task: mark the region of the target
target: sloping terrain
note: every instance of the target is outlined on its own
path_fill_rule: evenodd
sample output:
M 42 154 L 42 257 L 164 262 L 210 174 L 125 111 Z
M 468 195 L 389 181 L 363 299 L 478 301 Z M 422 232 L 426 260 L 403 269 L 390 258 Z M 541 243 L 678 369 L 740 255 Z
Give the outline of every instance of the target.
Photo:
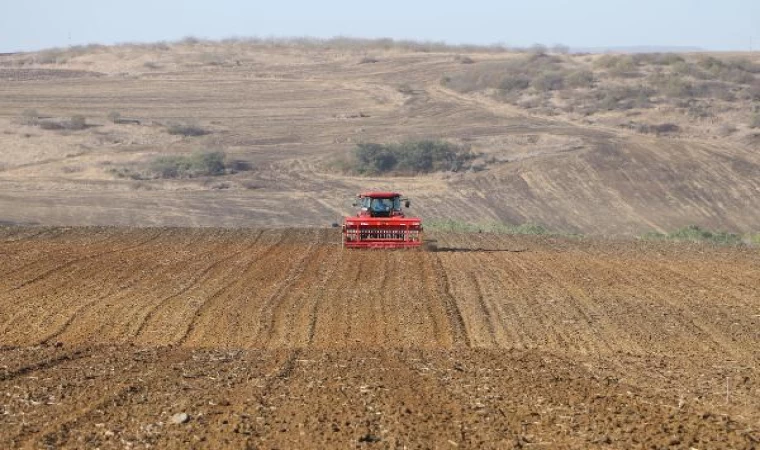
M 0 416 L 0 440 L 5 446 L 100 448 L 149 445 L 206 448 L 359 446 L 445 448 L 756 448 L 760 439 L 760 386 L 757 373 L 760 349 L 760 257 L 754 249 L 657 243 L 454 234 L 437 235 L 438 251 L 344 251 L 335 232 L 327 229 L 37 228 L 0 228 Z M 177 412 L 190 415 L 186 424 L 170 423 Z
M 323 226 L 350 212 L 350 196 L 369 188 L 401 190 L 413 198 L 414 212 L 426 218 L 540 224 L 560 232 L 627 235 L 694 225 L 740 232 L 756 232 L 760 218 L 760 153 L 747 114 L 755 108 L 753 63 L 715 65 L 718 75 L 730 78 L 741 70 L 739 82 L 723 82 L 720 102 L 703 91 L 698 99 L 670 99 L 660 104 L 648 101 L 645 109 L 623 109 L 587 117 L 562 106 L 562 91 L 543 93 L 542 101 L 554 109 L 521 107 L 522 101 L 504 102 L 479 90 L 470 92 L 442 79 L 502 77 L 521 55 L 501 52 L 473 53 L 467 58 L 442 48 L 425 53 L 396 49 L 275 46 L 235 43 L 183 43 L 164 46 L 124 46 L 65 52 L 0 56 L 0 222 L 51 225 L 192 226 Z M 482 157 L 477 170 L 412 177 L 355 177 L 338 172 L 330 163 L 360 143 L 388 143 L 412 139 L 443 139 L 469 146 Z M 242 169 L 220 176 L 179 179 L 141 178 L 129 170 L 148 166 L 159 157 L 221 150 Z M 571 90 L 566 95 L 579 96 L 649 81 L 663 69 L 654 62 L 633 67 L 641 77 L 608 75 L 617 65 L 591 77 L 600 77 L 599 85 Z M 677 122 L 684 132 L 652 136 L 629 129 L 628 121 Z M 564 56 L 558 67 L 593 67 L 593 56 Z M 171 135 L 167 132 L 176 124 L 196 126 L 208 134 L 200 136 Z M 709 110 L 716 118 L 691 116 L 674 105 L 678 101 Z M 82 129 L 64 129 L 72 116 L 84 116 Z M 728 136 L 718 135 L 719 125 L 734 126 Z M 685 69 L 704 70 L 681 61 Z M 527 88 L 523 97 L 535 94 L 535 88 Z

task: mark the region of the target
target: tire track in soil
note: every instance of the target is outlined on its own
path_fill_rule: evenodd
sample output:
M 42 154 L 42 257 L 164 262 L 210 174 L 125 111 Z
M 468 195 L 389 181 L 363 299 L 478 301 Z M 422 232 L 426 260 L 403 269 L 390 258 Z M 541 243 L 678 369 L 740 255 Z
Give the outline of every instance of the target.
M 531 291 L 519 286 L 515 281 L 516 277 L 514 270 L 506 270 L 504 266 L 513 265 L 512 259 L 525 256 L 507 251 L 506 253 L 476 252 L 472 267 L 488 267 L 494 269 L 488 271 L 478 270 L 472 272 L 473 283 L 484 309 L 488 310 L 489 325 L 494 331 L 494 348 L 510 348 L 516 346 L 525 346 L 530 340 L 524 330 L 534 326 L 526 321 L 526 316 L 518 313 L 517 303 L 525 303 L 527 296 L 532 295 Z M 478 235 L 481 242 L 480 248 L 503 247 L 501 239 L 487 239 L 482 235 Z M 512 314 L 508 314 L 511 307 Z
M 283 285 L 292 271 L 297 270 L 297 260 L 293 256 L 300 253 L 305 259 L 304 247 L 299 244 L 304 240 L 301 236 L 283 231 L 277 243 L 268 248 L 245 269 L 234 291 L 224 297 L 220 297 L 213 305 L 213 310 L 204 315 L 196 328 L 198 332 L 192 342 L 188 341 L 186 345 L 221 345 L 225 347 L 261 348 L 263 344 L 259 332 L 264 328 L 262 313 L 266 303 L 277 295 L 278 290 L 283 291 Z M 225 333 L 218 333 L 219 328 L 226 329 Z
M 583 289 L 564 281 L 563 277 L 554 274 L 564 272 L 565 262 L 562 257 L 558 257 L 544 253 L 541 257 L 541 263 L 533 262 L 529 256 L 522 260 L 532 266 L 534 273 L 540 273 L 545 279 L 558 288 L 561 292 L 559 296 L 564 308 L 568 312 L 568 316 L 580 321 L 582 329 L 586 331 L 582 334 L 577 332 L 576 336 L 581 336 L 586 346 L 580 351 L 597 354 L 612 353 L 619 350 L 628 351 L 630 345 L 621 346 L 622 337 L 627 337 L 626 333 L 614 326 L 606 317 L 601 308 L 595 305 L 596 299 L 589 299 Z
M 473 253 L 466 253 L 453 258 L 449 255 L 440 257 L 445 271 L 449 273 L 452 295 L 459 300 L 464 322 L 473 348 L 492 348 L 498 346 L 496 336 L 497 330 L 491 309 L 485 300 L 482 286 L 474 268 L 481 267 L 478 260 L 479 254 Z
M 419 307 L 413 299 L 416 294 L 416 284 L 409 279 L 408 274 L 417 269 L 415 263 L 417 250 L 406 250 L 389 252 L 385 270 L 386 277 L 381 291 L 384 295 L 380 297 L 379 309 L 376 314 L 377 319 L 382 319 L 383 344 L 385 348 L 405 347 L 418 345 L 430 335 L 419 328 L 425 324 L 425 317 L 417 311 Z
M 347 249 L 353 260 L 350 264 L 351 267 L 356 267 L 356 270 L 353 282 L 342 295 L 344 299 L 345 303 L 342 316 L 344 317 L 343 323 L 336 324 L 336 330 L 343 328 L 343 345 L 349 347 L 355 345 L 354 330 L 357 326 L 355 319 L 357 306 L 362 300 L 362 293 L 357 291 L 363 283 L 367 267 L 363 263 L 362 254 Z
M 432 273 L 436 282 L 436 289 L 438 294 L 434 297 L 443 304 L 452 338 L 452 345 L 456 347 L 458 346 L 471 347 L 470 339 L 462 314 L 456 299 L 451 293 L 451 288 L 448 276 L 442 264 L 440 255 L 436 253 L 431 253 L 429 261 Z
M 474 285 L 477 299 L 477 303 L 483 317 L 484 317 L 490 342 L 489 347 L 497 347 L 497 334 L 494 319 L 494 314 L 491 313 L 491 309 L 485 300 L 484 290 L 481 282 L 475 273 L 470 273 L 469 276 L 473 285 Z
M 126 331 L 124 335 L 124 341 L 131 340 L 144 343 L 157 343 L 177 345 L 187 340 L 193 321 L 197 320 L 196 315 L 200 309 L 211 297 L 218 296 L 236 281 L 236 271 L 223 271 L 219 268 L 225 263 L 232 260 L 259 244 L 264 234 L 263 229 L 255 235 L 251 244 L 238 249 L 225 239 L 202 256 L 208 256 L 211 262 L 205 265 L 191 277 L 191 281 L 183 286 L 179 291 L 161 297 L 147 306 L 137 314 L 136 319 L 130 330 Z M 261 252 L 255 252 L 250 257 L 255 258 L 271 249 L 285 237 L 278 232 L 279 239 L 270 247 L 264 247 Z M 188 324 L 180 331 L 176 330 L 177 326 L 181 326 L 182 317 L 187 317 Z M 191 301 L 175 304 L 186 299 L 183 297 L 194 298 L 197 305 L 193 308 Z M 207 286 L 215 290 L 208 294 L 204 293 Z M 194 255 L 192 260 L 203 260 L 199 255 Z M 221 283 L 221 287 L 215 288 L 210 286 Z M 161 327 L 161 323 L 170 325 L 170 327 Z M 216 277 L 214 273 L 220 273 L 221 277 Z M 232 281 L 223 281 L 231 277 Z M 171 327 L 176 328 L 173 332 Z M 170 337 L 171 332 L 175 335 Z
M 673 315 L 679 318 L 682 327 L 690 332 L 690 336 L 704 336 L 701 342 L 711 341 L 717 345 L 721 351 L 726 353 L 739 360 L 750 360 L 755 358 L 751 350 L 737 347 L 735 343 L 727 334 L 718 330 L 693 313 L 692 309 L 675 303 L 671 298 L 679 298 L 683 296 L 684 288 L 683 284 L 675 281 L 674 277 L 665 278 L 661 267 L 643 267 L 642 271 L 648 279 L 659 280 L 658 285 L 660 292 L 645 286 L 644 289 L 656 298 L 669 309 L 677 313 Z M 684 336 L 687 341 L 695 341 L 693 337 L 689 339 Z M 676 275 L 682 279 L 687 278 Z
M 233 270 L 232 276 L 232 280 L 224 285 L 209 296 L 204 298 L 196 309 L 192 313 L 192 317 L 181 337 L 176 341 L 176 345 L 183 345 L 194 331 L 199 318 L 204 312 L 210 308 L 210 304 L 216 299 L 220 297 L 234 285 L 239 282 L 239 278 L 235 276 Z M 229 261 L 254 248 L 260 241 L 263 231 L 260 231 L 251 244 L 242 249 L 216 261 L 210 266 L 199 276 L 199 280 L 216 268 Z M 251 256 L 247 255 L 244 259 L 247 259 Z M 133 335 L 137 336 L 138 332 Z
M 720 391 L 725 374 L 716 368 L 736 365 L 726 360 L 736 356 L 736 351 L 744 355 L 736 361 L 760 361 L 760 353 L 752 354 L 757 345 L 759 334 L 753 333 L 752 314 L 752 296 L 734 299 L 749 309 L 744 315 L 746 319 L 739 325 L 734 319 L 722 320 L 726 308 L 714 307 L 715 297 L 709 293 L 711 289 L 702 290 L 692 277 L 682 277 L 679 269 L 706 260 L 701 256 L 695 261 L 682 259 L 680 253 L 672 254 L 679 247 L 670 247 L 666 253 L 657 252 L 653 262 L 650 254 L 643 258 L 628 260 L 633 256 L 605 252 L 600 255 L 597 249 L 582 248 L 582 265 L 592 269 L 592 273 L 607 273 L 612 270 L 618 278 L 614 289 L 604 289 L 604 296 L 614 296 L 616 317 L 624 319 L 620 326 L 640 347 L 632 354 L 640 356 L 632 360 L 606 359 L 603 365 L 614 368 L 619 377 L 634 381 L 640 388 L 652 390 L 658 385 L 657 392 L 673 394 L 673 385 L 677 386 L 681 397 L 674 399 L 675 404 L 681 402 L 684 396 L 695 396 L 704 402 L 711 397 L 714 405 L 725 405 L 724 397 L 705 387 L 704 381 L 691 383 L 687 381 L 692 373 L 699 373 L 702 380 L 718 377 L 715 390 Z M 706 258 L 715 272 L 722 273 L 724 264 L 730 263 L 718 258 Z M 734 409 L 734 414 L 746 415 L 757 408 Z M 646 370 L 632 370 L 631 363 L 649 366 Z M 705 317 L 710 317 L 707 330 L 699 326 Z M 570 274 L 563 278 L 578 281 L 585 278 Z M 731 264 L 742 264 L 743 260 L 736 259 Z M 708 305 L 709 310 L 699 309 L 704 305 Z M 686 299 L 683 305 L 676 299 Z M 706 287 L 714 288 L 716 281 Z M 622 310 L 617 304 L 622 304 L 626 307 Z M 724 350 L 729 347 L 737 351 Z M 697 321 L 688 319 L 695 316 Z M 714 338 L 719 334 L 723 339 Z M 683 264 L 673 264 L 677 260 Z M 599 284 L 605 286 L 604 279 Z M 735 281 L 739 286 L 743 281 Z
M 138 308 L 141 303 L 151 297 L 140 295 L 140 284 L 124 290 L 118 289 L 114 297 L 107 297 L 108 302 L 91 302 L 80 312 L 85 312 L 89 310 L 89 314 L 78 314 L 71 317 L 73 323 L 77 323 L 74 327 L 70 325 L 62 330 L 58 337 L 64 340 L 80 342 L 97 336 L 98 341 L 112 343 L 119 340 L 122 335 L 119 330 L 128 327 L 132 316 L 130 312 Z M 164 254 L 161 250 L 161 245 L 192 245 L 192 236 L 175 241 L 174 233 L 170 232 L 165 238 L 158 242 L 152 243 L 150 251 L 136 256 L 137 263 L 142 265 L 145 256 Z M 189 251 L 191 258 L 180 258 L 172 261 L 164 272 L 147 272 L 148 281 L 155 279 L 163 273 L 170 273 L 185 261 L 191 260 L 193 251 Z M 180 251 L 169 251 L 169 258 L 175 258 L 183 252 Z M 130 298 L 137 298 L 138 301 L 126 301 L 126 295 Z M 123 252 L 120 257 L 125 257 L 127 252 Z M 161 291 L 154 287 L 152 292 Z M 123 270 L 124 263 L 119 264 Z M 217 246 L 222 248 L 224 243 Z M 100 273 L 101 269 L 93 272 Z
M 348 346 L 352 332 L 351 309 L 358 300 L 355 296 L 357 287 L 360 282 L 364 268 L 358 253 L 347 249 L 339 248 L 335 251 L 340 255 L 339 263 L 336 263 L 335 276 L 328 279 L 325 285 L 322 301 L 319 308 L 320 316 L 314 323 L 315 327 L 309 342 L 309 347 L 323 348 Z
M 224 292 L 220 292 L 213 300 L 205 303 L 204 310 L 196 314 L 194 328 L 197 336 L 190 341 L 192 333 L 188 333 L 182 344 L 189 345 L 200 345 L 207 346 L 211 344 L 227 347 L 245 346 L 242 333 L 244 329 L 239 319 L 245 315 L 245 309 L 254 299 L 251 295 L 253 288 L 251 280 L 259 271 L 267 268 L 271 263 L 268 258 L 280 256 L 278 250 L 280 246 L 286 237 L 285 233 L 280 232 L 272 242 L 261 245 L 259 249 L 248 256 L 251 260 Z M 227 331 L 220 335 L 217 330 L 221 328 Z
M 146 268 L 142 266 L 143 261 L 137 259 L 129 261 L 128 266 L 122 266 L 121 271 L 128 273 L 127 277 L 116 278 L 111 285 L 108 292 L 78 306 L 61 325 L 54 330 L 40 338 L 42 343 L 50 342 L 65 334 L 68 328 L 78 320 L 84 320 L 88 310 L 97 305 L 107 300 L 116 303 L 128 295 L 137 296 L 141 286 L 153 280 L 161 280 L 168 273 L 175 270 L 177 264 L 183 264 L 197 256 L 192 254 L 177 260 L 170 265 L 160 262 L 151 265 Z M 189 239 L 182 243 L 180 249 L 171 253 L 179 254 L 195 245 Z M 153 254 L 168 254 L 166 249 L 153 248 Z M 164 236 L 164 241 L 174 239 L 170 232 L 170 236 Z M 124 289 L 123 285 L 128 285 L 130 289 Z M 169 243 L 164 245 L 171 248 Z M 93 335 L 98 335 L 96 331 Z
M 514 282 L 516 286 L 515 309 L 519 311 L 522 320 L 521 326 L 528 330 L 531 342 L 525 348 L 538 348 L 565 349 L 572 348 L 576 338 L 572 331 L 563 332 L 564 327 L 555 326 L 556 319 L 565 316 L 558 312 L 551 315 L 546 311 L 563 308 L 556 298 L 556 293 L 545 287 L 544 282 L 537 274 L 531 271 L 532 266 L 524 262 L 522 255 L 516 256 L 505 256 L 508 260 L 508 264 L 498 265 L 495 270 L 508 272 L 510 280 Z
M 27 287 L 38 282 L 50 281 L 52 283 L 51 279 L 60 270 L 70 267 L 74 267 L 71 274 L 63 274 L 57 277 L 64 280 L 62 284 L 47 286 L 51 289 L 62 287 L 69 283 L 73 273 L 83 270 L 87 265 L 77 267 L 77 263 L 83 262 L 91 264 L 97 259 L 101 257 L 106 257 L 117 254 L 121 251 L 139 250 L 144 245 L 157 238 L 158 234 L 146 240 L 117 249 L 113 250 L 102 251 L 103 247 L 108 248 L 112 247 L 111 241 L 118 242 L 119 236 L 114 233 L 103 239 L 97 244 L 88 245 L 83 248 L 77 248 L 78 252 L 69 252 L 69 254 L 74 253 L 79 253 L 89 247 L 96 246 L 102 250 L 94 251 L 87 255 L 69 260 L 62 264 L 58 264 L 58 255 L 50 255 L 50 253 L 60 253 L 61 250 L 48 249 L 44 251 L 46 255 L 39 260 L 41 261 L 50 262 L 57 265 L 52 268 L 44 270 L 42 274 L 32 274 L 32 278 L 22 281 L 3 292 L 0 292 L 0 295 L 8 294 L 17 295 Z M 134 236 L 135 239 L 140 236 Z
M 281 293 L 277 293 L 278 297 L 271 309 L 271 316 L 268 316 L 270 326 L 267 330 L 266 345 L 270 348 L 287 348 L 304 346 L 308 342 L 310 305 L 318 301 L 318 290 L 320 285 L 324 285 L 336 268 L 335 263 L 330 261 L 332 255 L 338 256 L 334 249 L 324 243 L 328 241 L 322 233 L 318 232 L 314 239 L 315 245 L 313 253 L 306 256 L 292 277 L 290 286 Z M 311 253 L 308 249 L 303 253 Z
M 9 292 L 16 291 L 45 279 L 54 273 L 62 270 L 81 262 L 91 261 L 100 257 L 108 255 L 136 249 L 145 245 L 156 239 L 161 235 L 160 231 L 153 236 L 136 244 L 121 248 L 99 252 L 95 252 L 73 260 L 71 260 L 47 270 L 29 280 L 27 280 L 16 286 L 0 294 L 4 294 Z M 114 238 L 123 237 L 113 233 L 108 239 L 104 239 L 103 245 Z
M 284 324 L 278 330 L 275 347 L 307 347 L 313 344 L 317 327 L 318 314 L 327 299 L 327 286 L 334 278 L 344 259 L 344 252 L 333 245 L 328 244 L 331 242 L 330 230 L 320 230 L 316 239 L 319 244 L 314 257 L 310 261 L 304 272 L 315 275 L 304 280 L 293 289 L 283 300 L 279 309 L 280 313 L 275 317 L 275 322 Z
M 49 296 L 61 291 L 68 292 L 64 288 L 80 281 L 79 277 L 69 275 L 64 281 L 43 291 L 47 295 L 41 295 L 38 288 L 25 296 L 16 292 L 10 296 L 16 300 L 7 304 L 11 305 L 10 311 L 14 311 L 0 327 L 0 335 L 9 340 L 9 330 L 16 328 L 23 335 L 23 339 L 27 339 L 29 332 L 38 328 L 39 323 L 32 328 L 26 327 L 22 330 L 19 330 L 18 318 L 28 319 L 37 317 L 38 313 L 44 314 L 45 310 L 49 310 L 47 317 L 61 314 L 60 309 L 45 301 Z M 160 232 L 150 238 L 139 243 L 111 251 L 102 252 L 96 255 L 78 259 L 77 262 L 85 262 L 84 266 L 75 268 L 73 272 L 83 271 L 94 264 L 103 257 L 115 255 L 119 253 L 139 250 L 159 237 Z M 6 295 L 0 294 L 0 299 L 8 297 Z M 41 309 L 39 304 L 45 304 L 45 309 Z M 52 271 L 47 271 L 47 278 L 51 275 Z M 78 293 L 76 288 L 68 291 Z M 76 262 L 64 265 L 71 267 Z M 103 286 L 92 284 L 97 289 Z M 81 280 L 89 279 L 83 276 Z M 54 300 L 60 300 L 57 295 Z M 35 277 L 40 281 L 40 277 Z M 27 286 L 32 285 L 28 282 Z
M 386 250 L 371 250 L 367 252 L 357 252 L 359 263 L 362 267 L 360 280 L 350 288 L 353 295 L 350 310 L 351 314 L 348 319 L 351 326 L 351 339 L 348 345 L 352 347 L 383 347 L 383 340 L 381 323 L 385 318 L 376 316 L 379 298 L 385 295 L 382 289 L 387 280 L 387 275 L 384 271 L 387 266 L 390 251 Z
M 400 252 L 383 252 L 382 257 L 382 265 L 378 272 L 380 280 L 377 290 L 373 291 L 368 297 L 369 303 L 364 309 L 367 313 L 367 319 L 363 322 L 367 324 L 371 324 L 371 331 L 370 336 L 374 339 L 368 340 L 367 344 L 385 348 L 392 346 L 392 338 L 388 333 L 388 322 L 390 319 L 386 313 L 385 302 L 394 297 L 394 293 L 388 290 L 389 285 L 393 277 L 397 273 L 392 269 L 393 265 L 392 258 Z
M 513 307 L 521 290 L 513 281 L 513 272 L 504 272 L 500 267 L 508 263 L 507 257 L 502 257 L 503 254 L 486 251 L 479 251 L 474 253 L 465 253 L 463 257 L 467 257 L 471 261 L 469 274 L 474 291 L 477 295 L 477 301 L 486 320 L 486 326 L 492 337 L 492 348 L 508 348 L 528 341 L 521 329 L 530 325 L 526 323 L 520 323 L 522 317 L 517 314 L 507 315 L 503 306 L 512 303 Z M 478 234 L 475 238 L 479 241 L 478 249 L 503 248 L 503 239 Z M 485 267 L 494 269 L 486 271 L 479 269 Z M 523 295 L 528 294 L 523 290 Z
M 442 328 L 442 323 L 447 322 L 444 309 L 443 314 L 436 314 L 434 308 L 438 303 L 435 298 L 431 293 L 435 293 L 437 289 L 435 278 L 429 260 L 432 256 L 422 252 L 418 252 L 415 266 L 421 273 L 421 281 L 422 289 L 420 294 L 421 302 L 424 306 L 427 315 L 430 319 L 432 327 L 431 340 L 434 340 L 436 347 L 447 345 L 442 339 L 444 332 Z
M 324 272 L 320 281 L 315 288 L 317 295 L 313 294 L 309 297 L 312 298 L 311 305 L 309 306 L 308 323 L 306 335 L 306 346 L 312 346 L 316 332 L 321 303 L 325 302 L 327 287 L 328 283 L 333 279 L 336 272 L 342 265 L 344 254 L 343 250 L 331 251 L 331 255 L 335 255 L 335 259 L 324 262 L 330 269 Z
M 276 320 L 277 308 L 282 306 L 282 301 L 289 293 L 289 289 L 301 280 L 306 268 L 316 255 L 316 244 L 311 243 L 303 251 L 301 257 L 294 262 L 287 271 L 285 277 L 277 286 L 272 294 L 263 301 L 259 314 L 260 320 L 256 335 L 255 341 L 265 348 L 272 348 L 274 335 L 276 332 Z
M 713 327 L 703 328 L 693 320 L 686 319 L 695 316 L 687 309 L 672 302 L 668 297 L 683 298 L 682 286 L 675 279 L 663 276 L 662 268 L 653 267 L 651 260 L 640 263 L 631 261 L 625 262 L 612 257 L 605 260 L 608 265 L 615 268 L 619 278 L 625 281 L 630 287 L 631 297 L 646 299 L 646 305 L 632 304 L 629 309 L 632 315 L 642 315 L 641 309 L 642 305 L 650 310 L 643 314 L 648 326 L 637 331 L 638 341 L 645 340 L 641 344 L 642 352 L 646 353 L 656 351 L 670 353 L 687 353 L 711 340 L 720 349 L 731 352 L 736 348 L 724 339 L 719 338 L 717 332 L 707 330 Z M 629 331 L 637 326 L 638 321 L 633 321 L 627 325 Z M 706 336 L 706 339 L 695 339 L 699 335 Z M 673 289 L 674 284 L 681 287 Z
M 39 244 L 39 241 L 43 235 L 47 235 L 44 240 L 48 243 L 57 237 L 65 235 L 65 229 L 58 229 L 54 230 L 45 230 L 38 232 L 17 240 L 3 242 L 0 247 L 5 249 L 12 248 L 17 244 L 22 247 L 17 253 L 25 253 L 28 249 L 23 248 L 27 243 L 37 241 L 35 244 Z M 24 264 L 20 266 L 16 265 L 12 265 L 13 269 L 7 272 L 0 274 L 0 279 L 9 279 L 12 274 L 18 273 L 22 272 L 31 266 L 40 263 L 49 262 L 49 258 L 43 257 Z M 113 238 L 110 235 L 102 240 L 88 244 L 92 247 L 109 241 Z
M 668 308 L 664 303 L 658 300 L 659 294 L 650 292 L 647 287 L 652 284 L 647 278 L 636 273 L 644 262 L 633 261 L 623 262 L 613 255 L 600 255 L 583 248 L 574 250 L 574 257 L 581 263 L 576 263 L 588 273 L 603 274 L 605 281 L 601 281 L 601 274 L 592 280 L 580 272 L 564 271 L 563 278 L 578 283 L 584 280 L 596 289 L 607 284 L 596 297 L 605 300 L 604 312 L 612 323 L 617 323 L 616 327 L 620 335 L 627 338 L 626 347 L 619 350 L 643 354 L 649 353 L 658 348 L 665 342 L 675 344 L 677 336 L 667 336 L 667 340 L 660 336 L 653 335 L 653 331 L 657 330 L 661 333 L 681 324 L 675 322 L 667 311 L 657 312 L 654 308 L 658 306 Z M 641 316 L 641 320 L 632 320 L 633 317 Z M 615 317 L 622 319 L 616 322 Z

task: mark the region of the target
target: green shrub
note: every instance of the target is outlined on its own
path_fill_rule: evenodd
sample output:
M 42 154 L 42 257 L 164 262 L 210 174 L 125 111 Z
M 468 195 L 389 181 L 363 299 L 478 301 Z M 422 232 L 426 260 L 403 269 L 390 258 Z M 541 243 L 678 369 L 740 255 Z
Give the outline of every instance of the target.
M 704 56 L 698 59 L 697 65 L 701 68 L 707 71 L 714 72 L 718 71 L 724 68 L 725 64 L 720 60 L 714 57 L 710 56 Z
M 738 68 L 727 68 L 722 70 L 717 74 L 717 78 L 724 81 L 733 83 L 742 84 L 749 84 L 755 81 L 755 76 L 751 73 L 750 73 Z
M 752 101 L 760 101 L 760 83 L 755 83 L 754 85 L 750 86 L 746 93 L 747 98 Z
M 734 125 L 730 124 L 721 124 L 718 128 L 716 132 L 718 135 L 722 137 L 726 137 L 731 135 L 738 131 L 738 130 Z M 760 120 L 758 123 L 760 124 Z
M 202 176 L 218 176 L 226 173 L 225 154 L 220 151 L 212 151 L 210 152 L 197 152 L 189 156 L 182 155 L 160 156 L 150 162 L 148 170 L 154 178 L 163 178 L 167 179 L 180 178 L 192 178 Z
M 197 174 L 208 176 L 214 176 L 223 175 L 226 169 L 225 160 L 225 153 L 220 151 L 213 151 L 211 152 L 198 152 L 193 154 L 190 159 L 192 164 L 192 169 L 195 170 Z
M 22 112 L 22 123 L 26 125 L 38 125 L 40 117 L 40 115 L 37 110 L 32 109 L 28 109 Z
M 628 110 L 634 108 L 646 108 L 650 106 L 650 96 L 654 93 L 648 88 L 643 86 L 631 87 L 613 87 L 595 91 L 598 101 L 596 107 L 601 110 L 607 111 L 622 110 Z
M 187 137 L 195 137 L 210 134 L 210 132 L 205 129 L 201 127 L 196 125 L 182 124 L 174 124 L 167 127 L 167 132 L 172 135 L 181 135 Z
M 355 163 L 351 170 L 361 174 L 383 174 L 387 173 L 404 174 L 419 174 L 443 171 L 458 171 L 467 168 L 475 156 L 468 148 L 441 141 L 422 140 L 424 141 L 410 141 L 398 144 L 387 144 L 367 143 L 359 144 L 354 150 Z
M 567 75 L 564 80 L 567 87 L 574 88 L 590 88 L 594 86 L 594 76 L 593 72 L 586 70 L 578 70 Z
M 672 70 L 672 73 L 685 76 L 695 76 L 697 73 L 695 68 L 690 64 L 685 61 L 680 61 L 675 63 L 671 66 Z
M 657 81 L 659 94 L 673 98 L 677 98 L 690 97 L 694 95 L 694 88 L 693 84 L 677 76 L 669 76 Z
M 186 36 L 179 42 L 182 44 L 187 45 L 191 45 L 191 46 L 200 44 L 201 40 L 198 38 L 194 36 Z
M 505 75 L 502 79 L 498 86 L 499 90 L 510 92 L 516 91 L 520 91 L 526 89 L 530 87 L 531 81 L 529 77 L 521 75 Z
M 464 55 L 456 55 L 454 59 L 455 59 L 455 61 L 460 63 L 463 64 L 471 64 L 475 63 L 475 59 L 474 61 L 471 57 Z
M 564 75 L 560 72 L 541 73 L 531 81 L 531 87 L 539 91 L 543 92 L 560 90 L 565 86 Z
M 43 121 L 39 121 L 38 124 L 39 127 L 44 130 L 62 130 L 66 128 L 66 126 L 60 122 L 59 121 L 49 120 L 45 120 Z
M 639 132 L 645 134 L 655 134 L 659 136 L 666 134 L 675 134 L 681 131 L 678 125 L 671 123 L 664 123 L 662 124 L 637 124 L 633 127 Z
M 683 57 L 674 53 L 639 53 L 631 56 L 637 65 L 644 64 L 648 64 L 660 66 L 673 66 L 677 64 L 685 62 Z
M 82 130 L 87 128 L 86 118 L 80 115 L 76 115 L 71 117 L 65 127 L 72 130 Z
M 545 45 L 538 43 L 536 43 L 531 46 L 528 50 L 531 54 L 538 55 L 544 55 L 547 53 L 548 49 Z
M 749 127 L 754 129 L 759 128 L 760 128 L 760 113 L 756 113 L 750 118 Z
M 619 77 L 625 77 L 633 75 L 636 71 L 637 67 L 636 61 L 634 60 L 632 56 L 626 55 L 617 58 L 617 59 L 612 67 L 609 67 L 609 71 L 611 75 Z
M 604 55 L 593 61 L 595 62 L 592 64 L 597 68 L 602 68 L 607 69 L 611 68 L 615 66 L 617 62 L 617 57 L 613 55 Z

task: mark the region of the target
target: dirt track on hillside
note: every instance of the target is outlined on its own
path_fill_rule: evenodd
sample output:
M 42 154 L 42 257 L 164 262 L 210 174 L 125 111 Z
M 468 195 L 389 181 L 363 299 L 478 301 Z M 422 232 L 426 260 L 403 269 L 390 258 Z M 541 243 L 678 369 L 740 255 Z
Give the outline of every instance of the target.
M 355 210 L 350 206 L 356 193 L 370 189 L 399 191 L 413 198 L 413 214 L 430 219 L 541 225 L 558 232 L 623 236 L 633 236 L 652 231 L 668 232 L 689 225 L 741 233 L 756 233 L 760 217 L 760 155 L 750 136 L 746 142 L 730 136 L 707 140 L 693 136 L 686 129 L 713 130 L 723 121 L 744 131 L 740 117 L 698 118 L 667 108 L 648 108 L 612 124 L 600 114 L 575 119 L 561 111 L 539 113 L 539 108 L 518 108 L 488 96 L 459 93 L 443 86 L 440 79 L 514 60 L 516 54 L 472 54 L 475 64 L 462 64 L 457 53 L 384 52 L 374 64 L 359 64 L 367 52 L 338 54 L 327 50 L 204 45 L 175 47 L 171 50 L 108 48 L 52 65 L 27 66 L 30 55 L 0 56 L 0 120 L 0 223 L 64 226 L 300 227 L 325 226 Z M 353 176 L 341 170 L 338 160 L 355 150 L 357 143 L 387 143 L 427 139 L 447 141 L 469 147 L 478 155 L 471 170 L 405 177 Z M 146 169 L 157 157 L 186 155 L 207 150 L 224 150 L 234 170 L 224 176 L 158 180 L 127 171 Z M 91 126 L 84 130 L 47 130 L 27 124 L 31 110 L 57 123 L 82 114 Z M 629 129 L 633 123 L 685 125 L 678 137 L 642 135 Z M 184 137 L 169 134 L 166 129 L 173 123 L 196 124 L 209 132 L 206 136 Z M 107 118 L 115 111 L 130 123 L 115 123 Z M 228 64 L 208 64 L 208 57 L 225 57 Z
M 284 448 L 295 447 L 464 448 L 756 448 L 760 439 L 760 386 L 757 373 L 760 347 L 760 255 L 755 249 L 487 235 L 440 235 L 437 252 L 342 251 L 335 231 L 322 229 L 262 230 L 202 229 L 20 228 L 0 228 L 0 441 L 7 447 L 87 447 L 168 446 Z M 168 423 L 177 411 L 191 415 L 186 425 Z

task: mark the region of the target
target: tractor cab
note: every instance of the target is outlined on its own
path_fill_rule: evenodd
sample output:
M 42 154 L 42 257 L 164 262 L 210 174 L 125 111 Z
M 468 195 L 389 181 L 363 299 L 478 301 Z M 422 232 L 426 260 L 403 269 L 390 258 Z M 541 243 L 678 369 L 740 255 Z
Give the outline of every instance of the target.
M 407 208 L 411 205 L 407 199 L 402 199 L 400 194 L 387 192 L 371 192 L 358 195 L 359 201 L 357 206 L 361 207 L 358 217 L 404 217 L 402 209 L 402 203 Z

